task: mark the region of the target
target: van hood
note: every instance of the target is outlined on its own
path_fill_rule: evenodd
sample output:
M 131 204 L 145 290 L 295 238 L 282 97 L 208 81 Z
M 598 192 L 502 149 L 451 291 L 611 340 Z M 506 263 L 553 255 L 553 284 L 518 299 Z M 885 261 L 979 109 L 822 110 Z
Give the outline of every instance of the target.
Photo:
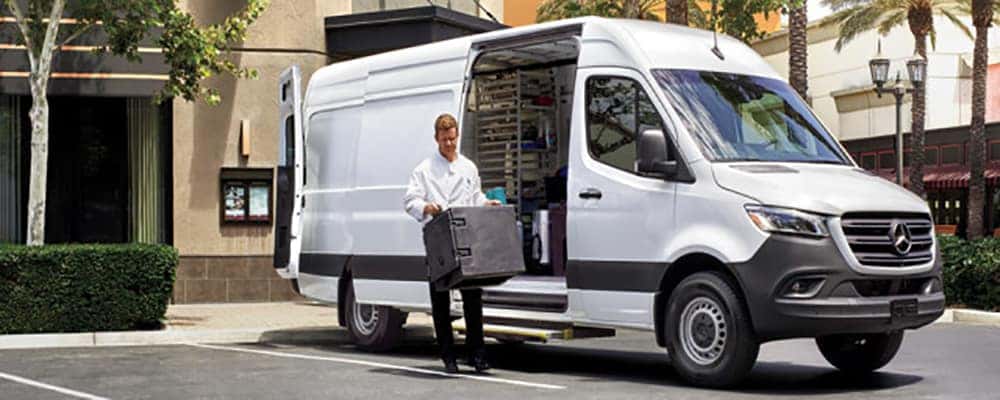
M 841 215 L 848 212 L 874 211 L 879 212 L 912 212 L 929 213 L 929 208 L 924 200 L 898 185 L 861 169 L 851 166 L 823 164 L 733 163 L 712 163 L 712 169 L 717 183 L 722 187 L 756 200 L 765 205 L 791 208 L 829 215 Z

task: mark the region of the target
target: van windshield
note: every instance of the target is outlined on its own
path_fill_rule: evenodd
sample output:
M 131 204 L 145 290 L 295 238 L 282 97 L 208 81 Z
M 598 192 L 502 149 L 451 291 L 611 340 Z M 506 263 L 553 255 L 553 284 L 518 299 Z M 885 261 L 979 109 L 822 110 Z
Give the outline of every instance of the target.
M 757 161 L 849 164 L 840 148 L 804 103 L 785 82 L 770 78 L 706 71 L 656 69 L 653 74 L 669 102 L 676 110 L 689 131 L 699 144 L 705 157 L 713 161 Z

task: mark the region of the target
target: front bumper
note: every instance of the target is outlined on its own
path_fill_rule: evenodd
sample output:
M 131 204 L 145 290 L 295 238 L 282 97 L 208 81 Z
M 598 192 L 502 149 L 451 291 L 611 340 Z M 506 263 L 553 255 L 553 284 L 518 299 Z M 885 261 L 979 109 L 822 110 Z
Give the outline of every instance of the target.
M 743 287 L 753 324 L 759 340 L 764 341 L 798 337 L 814 337 L 844 333 L 876 333 L 921 327 L 934 321 L 944 312 L 945 300 L 941 287 L 941 260 L 938 256 L 932 269 L 924 273 L 897 276 L 863 275 L 851 269 L 831 238 L 817 239 L 772 235 L 751 259 L 744 263 L 730 265 Z M 791 282 L 801 278 L 821 279 L 822 283 L 815 295 L 808 298 L 789 298 L 783 295 Z M 929 293 L 922 291 L 927 283 L 935 286 Z

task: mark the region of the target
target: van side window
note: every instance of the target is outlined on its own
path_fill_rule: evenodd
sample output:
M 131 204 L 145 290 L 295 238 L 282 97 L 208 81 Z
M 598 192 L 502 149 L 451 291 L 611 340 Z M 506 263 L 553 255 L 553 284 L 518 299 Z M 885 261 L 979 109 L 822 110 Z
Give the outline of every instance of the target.
M 587 133 L 588 149 L 594 159 L 622 170 L 636 172 L 635 166 L 637 154 L 637 136 L 646 129 L 663 129 L 662 121 L 651 101 L 639 83 L 631 79 L 619 77 L 590 77 L 587 82 L 586 88 L 587 122 Z

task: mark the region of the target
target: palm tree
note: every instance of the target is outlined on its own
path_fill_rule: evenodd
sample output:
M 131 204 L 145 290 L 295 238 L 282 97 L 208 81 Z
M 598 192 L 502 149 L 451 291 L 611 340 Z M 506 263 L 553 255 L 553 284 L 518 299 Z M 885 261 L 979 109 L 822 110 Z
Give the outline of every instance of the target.
M 984 168 L 986 161 L 985 118 L 986 82 L 988 50 L 988 31 L 995 18 L 1000 19 L 1000 13 L 995 14 L 996 9 L 1000 7 L 1000 2 L 989 0 L 964 0 L 963 5 L 963 11 L 971 12 L 973 25 L 975 29 L 975 37 L 972 82 L 973 89 L 972 98 L 972 114 L 970 130 L 970 174 L 968 208 L 968 221 L 966 233 L 968 239 L 977 239 L 983 236 L 984 230 L 983 211 L 985 200 L 985 185 Z
M 807 12 L 807 1 L 802 1 L 800 6 L 793 7 L 789 14 L 789 32 L 788 36 L 789 44 L 789 81 L 791 85 L 802 98 L 808 100 L 808 79 L 807 50 L 808 46 L 807 39 L 807 25 L 808 21 Z
M 836 12 L 824 20 L 825 24 L 833 23 L 840 26 L 839 36 L 834 48 L 838 51 L 859 34 L 876 28 L 880 34 L 884 35 L 894 28 L 906 23 L 914 38 L 915 54 L 927 61 L 927 40 L 929 36 L 933 47 L 936 40 L 933 19 L 935 14 L 943 15 L 958 27 L 971 38 L 971 31 L 958 19 L 959 7 L 958 2 L 953 0 L 823 0 L 823 4 Z M 912 119 L 910 145 L 912 152 L 911 161 L 910 190 L 922 197 L 926 197 L 923 181 L 924 149 L 925 141 L 925 83 L 914 87 L 911 109 Z
M 666 16 L 667 22 L 686 26 L 689 25 L 688 18 L 689 9 L 691 8 L 691 1 L 687 0 L 666 0 Z M 695 5 L 696 9 L 697 5 Z

